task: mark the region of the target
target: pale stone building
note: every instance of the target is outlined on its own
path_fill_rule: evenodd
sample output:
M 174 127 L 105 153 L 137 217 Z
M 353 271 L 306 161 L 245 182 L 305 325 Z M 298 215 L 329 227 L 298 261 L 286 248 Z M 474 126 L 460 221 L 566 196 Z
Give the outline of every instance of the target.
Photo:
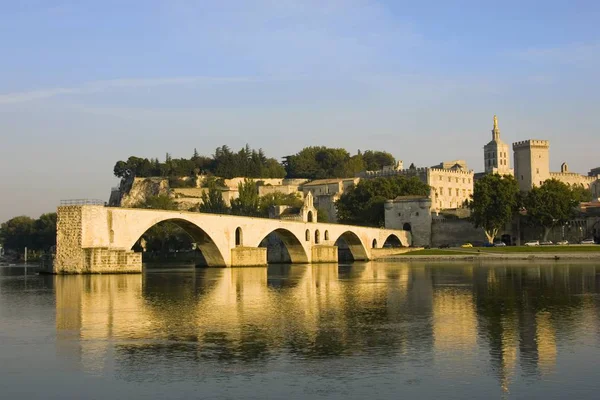
M 571 186 L 581 186 L 592 191 L 594 197 L 600 196 L 600 174 L 592 175 L 593 169 L 587 176 L 576 173 L 570 172 L 567 163 L 562 163 L 560 172 L 550 172 L 549 161 L 549 141 L 532 139 L 513 143 L 515 170 L 515 177 L 518 182 L 520 190 L 527 191 L 534 187 L 542 185 L 544 181 L 551 179 L 555 179 Z
M 371 178 L 394 175 L 402 175 L 408 177 L 416 177 L 430 186 L 431 190 L 430 194 L 432 210 L 439 211 L 445 209 L 450 209 L 463 208 L 466 200 L 469 200 L 473 190 L 474 172 L 468 169 L 466 162 L 463 160 L 453 160 L 451 161 L 445 161 L 432 167 L 417 168 L 411 165 L 408 169 L 400 170 L 396 171 L 392 174 L 383 174 L 382 171 L 366 171 L 360 174 L 365 178 Z
M 336 178 L 334 179 L 324 179 L 311 181 L 302 185 L 302 191 L 305 197 L 309 193 L 313 193 L 315 206 L 327 213 L 328 222 L 337 222 L 337 210 L 334 203 L 340 198 L 345 191 L 354 186 L 360 181 L 360 178 Z
M 532 187 L 541 185 L 544 181 L 550 178 L 549 163 L 549 141 L 545 140 L 540 140 L 532 139 L 513 143 L 514 158 L 515 176 L 521 191 L 529 191 Z
M 494 122 L 492 131 L 492 140 L 484 146 L 484 170 L 486 174 L 491 174 L 496 173 L 502 175 L 513 175 L 514 171 L 510 167 L 510 162 L 509 145 L 503 142 L 500 138 L 500 131 L 498 125 L 498 120 L 496 115 L 494 115 Z
M 274 206 L 269 211 L 269 218 L 280 219 L 285 220 L 307 222 L 318 222 L 318 211 L 314 205 L 314 198 L 311 192 L 308 192 L 304 199 L 303 207 L 297 208 L 289 206 Z
M 432 212 L 431 198 L 424 196 L 400 196 L 393 200 L 387 200 L 384 206 L 385 224 L 386 229 L 400 229 L 411 232 L 412 240 L 412 245 L 418 247 L 430 245 L 431 240 Z

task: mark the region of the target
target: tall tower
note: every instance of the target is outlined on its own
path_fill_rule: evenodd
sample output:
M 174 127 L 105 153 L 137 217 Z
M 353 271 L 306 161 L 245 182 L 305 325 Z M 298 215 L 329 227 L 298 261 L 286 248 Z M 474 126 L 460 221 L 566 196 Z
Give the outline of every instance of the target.
M 550 178 L 549 165 L 549 141 L 545 140 L 538 140 L 532 139 L 524 141 L 513 143 L 515 172 L 515 177 L 518 182 L 520 190 L 527 191 L 535 186 L 539 186 L 545 181 Z
M 492 132 L 492 140 L 484 146 L 484 169 L 486 174 L 495 173 L 502 175 L 512 175 L 514 171 L 510 168 L 509 145 L 503 142 L 500 138 L 500 131 L 498 125 L 498 120 L 496 115 L 494 115 L 494 122 Z

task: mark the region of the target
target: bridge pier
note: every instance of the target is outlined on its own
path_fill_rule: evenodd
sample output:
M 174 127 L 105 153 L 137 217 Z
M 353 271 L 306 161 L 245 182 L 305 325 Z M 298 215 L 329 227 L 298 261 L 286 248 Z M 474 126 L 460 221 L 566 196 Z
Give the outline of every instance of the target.
M 312 254 L 311 261 L 313 263 L 338 263 L 338 246 L 320 245 L 314 245 L 311 250 Z
M 231 250 L 231 267 L 239 267 L 262 266 L 267 266 L 267 248 L 261 247 L 256 248 L 250 247 L 236 247 Z

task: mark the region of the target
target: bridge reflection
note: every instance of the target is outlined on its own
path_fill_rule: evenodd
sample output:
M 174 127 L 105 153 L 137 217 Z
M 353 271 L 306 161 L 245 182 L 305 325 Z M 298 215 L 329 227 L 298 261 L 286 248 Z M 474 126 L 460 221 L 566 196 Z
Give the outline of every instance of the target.
M 576 336 L 581 340 L 598 340 L 582 333 L 584 327 L 594 326 L 599 333 L 598 304 L 588 295 L 600 292 L 600 284 L 593 266 L 564 266 L 486 267 L 479 265 L 446 266 L 442 265 L 365 263 L 352 265 L 276 266 L 265 268 L 202 269 L 169 273 L 148 273 L 141 275 L 59 276 L 53 277 L 56 299 L 57 350 L 63 355 L 78 362 L 86 371 L 99 373 L 112 366 L 107 360 L 113 358 L 117 375 L 127 380 L 160 379 L 160 373 L 176 364 L 179 372 L 191 375 L 209 373 L 217 366 L 250 363 L 254 366 L 276 360 L 296 360 L 299 369 L 307 359 L 368 357 L 390 367 L 417 361 L 449 379 L 458 378 L 466 367 L 492 372 L 503 391 L 508 391 L 516 371 L 534 378 L 553 373 L 561 339 Z M 448 363 L 454 367 L 436 370 L 438 363 Z M 149 363 L 155 366 L 151 373 L 146 367 Z

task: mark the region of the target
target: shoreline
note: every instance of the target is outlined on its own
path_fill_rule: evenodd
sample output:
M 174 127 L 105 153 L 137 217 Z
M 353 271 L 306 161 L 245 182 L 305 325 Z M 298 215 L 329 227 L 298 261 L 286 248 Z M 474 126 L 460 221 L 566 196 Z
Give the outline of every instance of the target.
M 441 255 L 410 255 L 402 254 L 382 256 L 375 259 L 372 261 L 468 261 L 483 260 L 487 261 L 502 260 L 543 260 L 560 261 L 583 260 L 596 260 L 600 262 L 600 253 L 560 253 L 493 253 L 461 254 L 453 255 L 449 254 Z

